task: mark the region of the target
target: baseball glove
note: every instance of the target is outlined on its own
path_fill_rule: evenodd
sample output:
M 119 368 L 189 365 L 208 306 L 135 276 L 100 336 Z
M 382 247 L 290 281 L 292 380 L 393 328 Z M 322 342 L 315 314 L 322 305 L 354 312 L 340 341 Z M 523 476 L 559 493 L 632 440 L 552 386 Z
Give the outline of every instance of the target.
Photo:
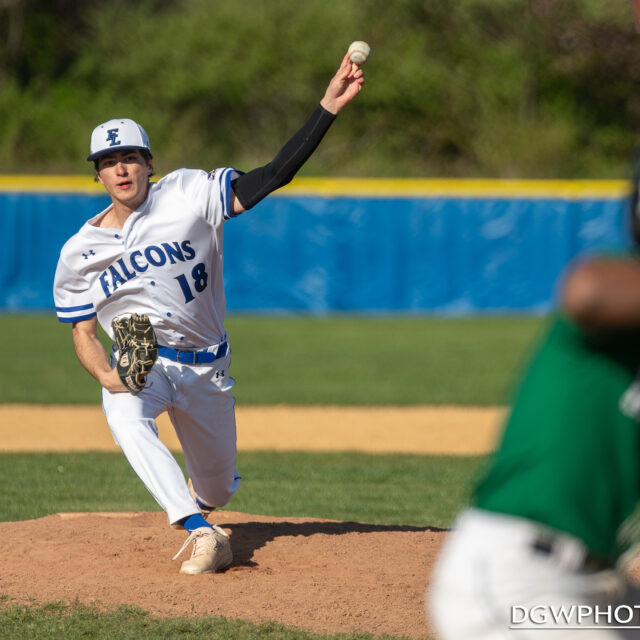
M 155 333 L 147 315 L 138 315 L 134 313 L 129 316 L 120 315 L 115 317 L 111 324 L 114 334 L 116 345 L 119 351 L 118 361 L 116 366 L 120 379 L 130 392 L 134 395 L 142 391 L 146 384 L 146 377 L 150 372 L 158 356 L 158 347 Z

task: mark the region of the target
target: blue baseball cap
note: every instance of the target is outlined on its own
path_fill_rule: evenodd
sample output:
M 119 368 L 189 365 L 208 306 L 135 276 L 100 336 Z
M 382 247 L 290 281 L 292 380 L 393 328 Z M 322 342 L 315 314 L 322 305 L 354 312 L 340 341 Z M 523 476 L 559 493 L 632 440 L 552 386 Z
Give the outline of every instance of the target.
M 143 128 L 133 120 L 124 118 L 116 118 L 99 125 L 93 131 L 91 137 L 90 150 L 90 154 L 87 158 L 88 161 L 93 161 L 103 155 L 116 151 L 134 149 L 146 150 L 151 152 L 148 135 Z

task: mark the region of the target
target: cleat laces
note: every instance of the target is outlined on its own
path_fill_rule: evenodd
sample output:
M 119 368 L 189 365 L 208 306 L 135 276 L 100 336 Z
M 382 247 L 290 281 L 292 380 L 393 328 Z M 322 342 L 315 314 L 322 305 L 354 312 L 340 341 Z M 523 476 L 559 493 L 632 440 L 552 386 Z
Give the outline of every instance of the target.
M 216 537 L 214 531 L 228 539 L 229 535 L 220 527 L 212 524 L 211 529 L 208 527 L 201 527 L 191 532 L 180 549 L 171 560 L 176 560 L 192 542 L 193 544 L 191 559 L 205 554 L 211 554 L 222 549 L 223 545 Z

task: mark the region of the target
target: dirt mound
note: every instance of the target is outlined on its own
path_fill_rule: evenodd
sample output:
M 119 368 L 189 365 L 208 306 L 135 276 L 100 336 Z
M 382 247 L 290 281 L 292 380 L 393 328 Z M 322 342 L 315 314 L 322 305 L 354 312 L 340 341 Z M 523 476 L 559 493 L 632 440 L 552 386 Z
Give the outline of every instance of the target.
M 164 513 L 61 514 L 19 523 L 0 523 L 0 534 L 4 543 L 0 551 L 0 592 L 20 602 L 77 601 L 105 606 L 136 605 L 157 615 L 220 615 L 260 622 L 273 621 L 321 633 L 362 632 L 424 638 L 429 632 L 424 610 L 424 595 L 430 569 L 445 534 L 439 530 L 404 526 L 383 526 L 299 518 L 276 518 L 220 510 L 215 520 L 233 535 L 234 563 L 225 573 L 188 577 L 179 574 L 180 561 L 170 561 L 185 539 L 185 532 L 169 528 Z M 355 450 L 359 451 L 475 455 L 490 451 L 503 414 L 503 408 L 409 407 L 276 407 L 243 407 L 237 411 L 239 449 Z M 99 407 L 62 407 L 7 405 L 0 407 L 0 451 L 116 450 Z M 165 415 L 158 420 L 161 438 L 172 450 L 180 447 Z
M 185 539 L 185 532 L 169 528 L 164 513 L 140 513 L 60 514 L 18 523 L 0 523 L 3 544 L 0 550 L 0 592 L 20 602 L 75 601 L 104 605 L 136 605 L 158 615 L 220 615 L 260 622 L 272 620 L 316 632 L 363 632 L 423 638 L 429 631 L 424 610 L 424 595 L 430 569 L 445 534 L 441 530 L 407 526 L 377 525 L 299 518 L 277 518 L 220 510 L 215 520 L 231 534 L 235 560 L 224 573 L 189 576 L 179 574 L 180 560 L 170 560 Z

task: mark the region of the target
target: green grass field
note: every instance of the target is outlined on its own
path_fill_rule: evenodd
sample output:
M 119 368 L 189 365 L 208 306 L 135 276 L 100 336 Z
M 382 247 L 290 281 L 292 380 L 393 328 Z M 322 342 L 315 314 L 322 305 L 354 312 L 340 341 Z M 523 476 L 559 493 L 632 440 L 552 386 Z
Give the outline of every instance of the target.
M 544 319 L 500 317 L 457 319 L 414 317 L 318 317 L 232 316 L 228 318 L 227 326 L 232 346 L 232 374 L 237 382 L 235 393 L 240 404 L 394 405 L 433 404 L 489 405 L 505 403 L 515 374 L 544 323 Z M 99 387 L 80 365 L 73 351 L 70 326 L 60 323 L 51 315 L 0 315 L 0 334 L 4 366 L 0 372 L 0 403 L 100 403 Z
M 156 619 L 137 607 L 120 607 L 113 611 L 105 612 L 93 607 L 78 604 L 72 605 L 56 602 L 40 606 L 21 606 L 0 600 L 0 632 L 2 640 L 84 640 L 88 639 L 105 640 L 256 640 L 364 640 L 374 638 L 368 634 L 351 634 L 319 635 L 285 627 L 277 623 L 255 624 L 249 622 L 219 617 Z M 375 636 L 376 640 L 391 640 L 391 635 Z M 393 640 L 399 640 L 399 636 L 393 636 Z
M 375 455 L 348 453 L 263 452 L 240 452 L 237 465 L 244 482 L 228 506 L 230 510 L 277 516 L 305 516 L 371 523 L 447 527 L 456 511 L 466 499 L 471 482 L 481 467 L 482 458 L 404 455 Z M 93 453 L 0 454 L 0 521 L 14 521 L 35 518 L 53 513 L 71 511 L 112 511 L 157 510 L 157 506 L 120 453 Z M 184 462 L 182 456 L 177 456 L 180 463 Z
M 327 318 L 230 316 L 227 325 L 233 347 L 233 370 L 239 404 L 299 404 L 396 405 L 429 404 L 490 405 L 505 403 L 521 365 L 545 322 L 539 318 Z M 243 512 L 279 516 L 306 516 L 380 524 L 448 527 L 458 509 L 467 501 L 472 483 L 483 467 L 483 458 L 339 453 L 271 452 L 241 452 L 237 462 L 244 484 L 227 508 Z M 158 508 L 120 453 L 40 454 L 0 454 L 0 521 L 18 521 L 63 511 L 154 510 Z M 80 604 L 52 603 L 27 607 L 0 600 L 0 638 L 131 638 L 248 639 L 353 640 L 370 637 L 366 634 L 320 636 L 271 624 L 261 625 L 218 618 L 160 620 L 130 606 L 106 613 Z M 99 403 L 99 388 L 74 358 L 69 327 L 48 316 L 24 316 L 0 315 L 0 332 L 5 366 L 0 374 L 0 403 Z

